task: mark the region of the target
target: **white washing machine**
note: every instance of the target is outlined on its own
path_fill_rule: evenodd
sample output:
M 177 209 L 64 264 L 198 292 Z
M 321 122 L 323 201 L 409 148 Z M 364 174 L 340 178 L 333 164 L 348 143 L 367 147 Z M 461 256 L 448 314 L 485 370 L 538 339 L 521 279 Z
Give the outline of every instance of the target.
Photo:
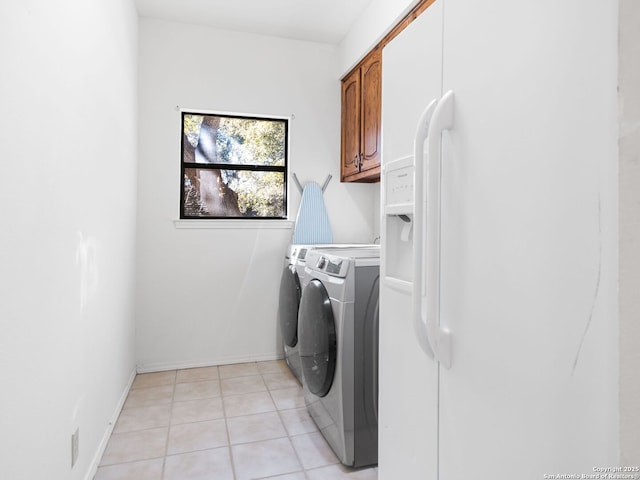
M 379 245 L 363 244 L 325 244 L 301 245 L 291 244 L 285 255 L 284 266 L 281 277 L 278 308 L 278 320 L 280 335 L 282 340 L 285 360 L 291 371 L 301 383 L 303 382 L 298 348 L 298 315 L 306 264 L 306 256 L 309 251 L 316 248 L 320 248 L 333 250 L 359 247 L 366 247 L 379 248 Z
M 314 249 L 307 253 L 303 292 L 299 309 L 299 354 L 303 375 L 304 395 L 307 408 L 319 429 L 342 463 L 349 466 L 357 467 L 377 464 L 378 329 L 379 267 L 380 248 L 370 247 L 336 250 Z

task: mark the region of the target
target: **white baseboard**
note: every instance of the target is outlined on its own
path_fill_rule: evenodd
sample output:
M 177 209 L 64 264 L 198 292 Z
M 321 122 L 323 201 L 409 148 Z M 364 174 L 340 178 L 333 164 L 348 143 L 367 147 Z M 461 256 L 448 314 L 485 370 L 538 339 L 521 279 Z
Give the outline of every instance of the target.
M 96 473 L 98 467 L 113 431 L 118 418 L 121 412 L 136 375 L 136 371 L 133 371 L 130 376 L 128 383 L 120 398 L 113 414 L 112 415 L 96 453 L 90 465 L 90 468 L 85 477 L 85 480 L 92 480 Z
M 137 366 L 137 373 L 149 373 L 163 371 L 183 369 L 224 365 L 264 361 L 278 360 L 283 358 L 283 354 L 266 354 L 262 355 L 236 356 L 213 359 L 205 361 L 193 362 L 150 363 Z

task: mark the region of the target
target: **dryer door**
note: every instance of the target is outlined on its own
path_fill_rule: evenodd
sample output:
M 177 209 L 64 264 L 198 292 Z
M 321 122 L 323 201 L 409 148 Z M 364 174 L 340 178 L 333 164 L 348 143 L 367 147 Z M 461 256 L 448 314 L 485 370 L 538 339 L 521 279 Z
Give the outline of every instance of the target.
M 284 268 L 281 278 L 280 290 L 279 295 L 278 318 L 281 334 L 284 344 L 290 347 L 294 347 L 298 342 L 298 312 L 301 295 L 301 287 L 298 275 L 294 265 L 290 265 Z
M 304 383 L 313 394 L 323 398 L 330 390 L 334 377 L 337 354 L 337 345 L 336 330 L 330 297 L 321 281 L 313 278 L 305 288 L 300 307 L 300 344 L 299 349 L 303 373 Z

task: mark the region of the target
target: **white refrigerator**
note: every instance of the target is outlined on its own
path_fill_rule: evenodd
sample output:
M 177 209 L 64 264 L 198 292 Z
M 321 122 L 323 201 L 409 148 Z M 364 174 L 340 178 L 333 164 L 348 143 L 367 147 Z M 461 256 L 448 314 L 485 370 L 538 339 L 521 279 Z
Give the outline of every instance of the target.
M 617 190 L 617 2 L 578 1 L 437 0 L 383 50 L 381 226 L 379 480 L 413 479 L 420 480 L 587 478 L 601 468 L 618 467 Z

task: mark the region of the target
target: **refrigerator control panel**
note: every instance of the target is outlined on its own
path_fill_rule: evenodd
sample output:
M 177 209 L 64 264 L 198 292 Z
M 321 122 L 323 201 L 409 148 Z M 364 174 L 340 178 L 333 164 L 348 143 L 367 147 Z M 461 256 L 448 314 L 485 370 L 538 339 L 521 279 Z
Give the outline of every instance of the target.
M 385 214 L 408 214 L 412 213 L 413 198 L 414 190 L 414 174 L 413 157 L 409 156 L 390 162 L 384 167 L 385 185 Z

